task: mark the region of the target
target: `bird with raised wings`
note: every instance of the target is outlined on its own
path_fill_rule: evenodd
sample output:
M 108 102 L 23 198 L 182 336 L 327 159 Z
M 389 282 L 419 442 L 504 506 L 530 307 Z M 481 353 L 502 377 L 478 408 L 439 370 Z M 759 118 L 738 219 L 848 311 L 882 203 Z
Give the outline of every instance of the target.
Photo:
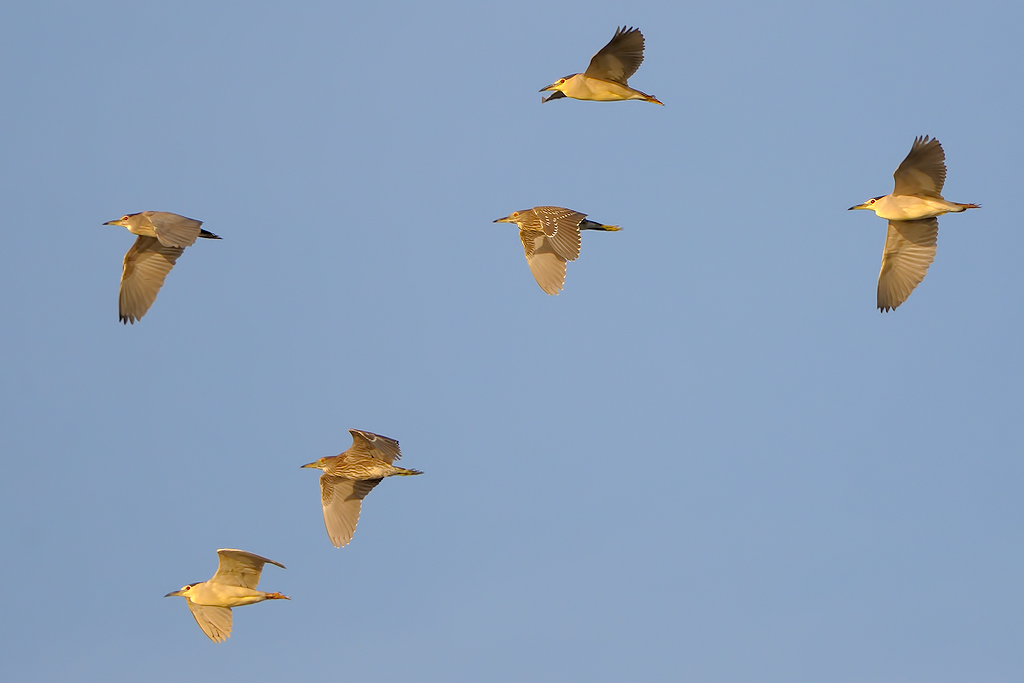
M 167 276 L 186 247 L 192 246 L 199 237 L 210 239 L 222 239 L 213 233 L 201 228 L 202 222 L 173 213 L 157 211 L 145 211 L 140 213 L 124 215 L 121 219 L 105 222 L 104 225 L 119 225 L 139 236 L 124 257 L 119 298 L 119 318 L 122 323 L 132 323 L 141 319 L 151 307 Z
M 556 295 L 563 289 L 567 262 L 577 260 L 581 245 L 581 230 L 620 231 L 621 227 L 601 224 L 586 219 L 586 215 L 566 208 L 551 206 L 539 206 L 531 209 L 514 212 L 508 216 L 494 220 L 495 223 L 514 223 L 519 227 L 521 239 L 529 266 L 539 286 L 549 295 Z
M 542 102 L 567 97 L 582 100 L 605 101 L 641 100 L 661 105 L 659 100 L 629 86 L 627 80 L 637 71 L 644 59 L 644 38 L 639 29 L 620 27 L 607 45 L 594 55 L 586 71 L 567 76 L 543 88 L 540 92 L 555 91 Z
M 420 475 L 421 471 L 396 467 L 392 463 L 401 457 L 398 441 L 371 432 L 349 429 L 353 442 L 351 447 L 337 456 L 324 457 L 300 467 L 321 469 L 324 473 L 320 478 L 322 507 L 325 526 L 330 539 L 335 548 L 347 545 L 353 537 L 359 518 L 363 498 L 386 477 Z
M 256 554 L 236 549 L 218 549 L 219 563 L 217 571 L 210 580 L 187 585 L 179 590 L 168 593 L 165 597 L 179 596 L 187 599 L 188 606 L 197 623 L 207 636 L 215 642 L 222 642 L 230 637 L 232 629 L 232 608 L 268 600 L 291 599 L 279 593 L 267 593 L 256 589 L 264 564 L 269 563 L 284 569 L 284 565 Z
M 915 140 L 909 153 L 894 173 L 895 186 L 892 194 L 875 197 L 848 210 L 872 210 L 880 217 L 888 220 L 888 230 L 877 287 L 877 308 L 885 313 L 899 307 L 923 279 L 935 257 L 937 241 L 937 216 L 952 212 L 962 212 L 968 209 L 981 208 L 979 204 L 948 202 L 941 195 L 946 176 L 945 154 L 939 140 L 920 135 Z

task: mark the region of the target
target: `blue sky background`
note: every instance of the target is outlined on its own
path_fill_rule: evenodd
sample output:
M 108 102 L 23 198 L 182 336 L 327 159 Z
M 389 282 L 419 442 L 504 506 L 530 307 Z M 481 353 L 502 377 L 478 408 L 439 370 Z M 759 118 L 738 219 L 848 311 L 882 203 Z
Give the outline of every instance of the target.
M 573 3 L 6 2 L 0 8 L 0 222 L 0 349 L 0 544 L 3 548 L 0 656 L 12 680 L 173 681 L 188 679 L 407 681 L 1019 681 L 1024 674 L 1024 459 L 1020 192 L 1024 107 L 1020 2 L 597 2 Z M 940 219 L 939 255 L 923 283 L 896 313 L 878 314 L 874 296 L 886 222 L 845 208 L 892 190 L 892 174 L 919 133 L 939 137 L 947 153 L 946 198 L 985 208 Z M 420 478 L 387 480 L 368 497 L 353 544 L 335 550 L 323 532 L 317 475 L 298 466 L 349 447 L 349 426 L 396 437 Z M 150 208 L 194 216 L 225 239 L 187 249 L 146 318 L 127 328 L 116 321 L 121 260 L 135 237 L 103 222 Z M 233 638 L 212 645 L 170 591 L 213 575 L 218 547 L 240 547 L 285 563 L 265 570 L 261 587 L 293 598 L 236 609 Z M 547 297 L 531 278 L 515 228 L 491 220 L 543 203 L 567 206 L 624 231 L 586 234 L 561 296 Z M 644 30 L 647 59 L 630 83 L 667 104 L 541 102 L 540 87 L 584 67 L 623 23 Z

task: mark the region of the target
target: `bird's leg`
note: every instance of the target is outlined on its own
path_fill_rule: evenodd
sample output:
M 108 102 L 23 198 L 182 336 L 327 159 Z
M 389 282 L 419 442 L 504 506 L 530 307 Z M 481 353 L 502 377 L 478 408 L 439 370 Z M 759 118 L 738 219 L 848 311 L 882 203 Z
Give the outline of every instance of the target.
M 290 598 L 278 592 L 273 592 L 275 593 L 270 593 L 266 594 L 265 599 L 268 600 L 279 599 L 283 599 L 290 600 Z

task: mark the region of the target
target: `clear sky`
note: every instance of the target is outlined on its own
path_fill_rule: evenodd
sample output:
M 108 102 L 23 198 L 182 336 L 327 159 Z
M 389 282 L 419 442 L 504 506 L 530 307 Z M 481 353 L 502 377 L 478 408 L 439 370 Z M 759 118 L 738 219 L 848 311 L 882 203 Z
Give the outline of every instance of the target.
M 12 681 L 336 680 L 355 681 L 1018 681 L 1024 678 L 1024 447 L 1021 193 L 1024 150 L 1024 7 L 1018 2 L 544 2 L 480 3 L 36 2 L 0 4 L 0 388 L 0 581 L 0 662 Z M 879 314 L 874 299 L 886 221 L 848 207 L 892 190 L 892 172 L 922 133 L 942 141 L 949 169 L 944 196 L 984 208 L 940 218 L 939 253 L 924 282 L 895 313 Z M 406 464 L 426 474 L 384 481 L 367 499 L 353 544 L 335 550 L 323 530 L 316 473 L 299 465 L 348 448 L 350 426 L 400 439 Z M 116 320 L 121 259 L 135 237 L 103 222 L 145 209 L 180 212 L 224 238 L 187 249 L 146 318 L 127 328 Z M 213 645 L 170 591 L 213 575 L 218 547 L 243 548 L 286 564 L 265 569 L 261 587 L 293 598 L 236 609 L 233 638 Z M 586 234 L 561 296 L 546 296 L 532 280 L 515 228 L 492 219 L 545 203 L 570 207 L 623 231 Z M 542 101 L 538 89 L 584 67 L 620 24 L 641 28 L 647 57 L 630 83 L 666 104 Z

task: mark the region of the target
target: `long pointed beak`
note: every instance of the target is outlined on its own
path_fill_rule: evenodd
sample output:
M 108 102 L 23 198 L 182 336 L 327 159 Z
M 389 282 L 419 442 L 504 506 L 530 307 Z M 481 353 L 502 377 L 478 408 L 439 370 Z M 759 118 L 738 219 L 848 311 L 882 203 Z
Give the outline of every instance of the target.
M 503 223 L 501 222 L 509 223 L 513 222 L 510 218 L 509 216 L 497 219 L 491 222 L 496 223 Z
M 315 462 L 307 464 L 301 466 L 300 468 L 316 468 L 317 466 Z
M 556 84 L 554 83 L 553 83 L 539 90 L 538 92 L 543 92 L 548 91 L 554 89 Z
M 849 208 L 848 210 L 866 209 L 867 208 L 865 204 L 859 204 L 861 205 L 856 205 Z
M 109 221 L 102 224 L 104 225 L 120 225 L 120 223 L 118 221 L 114 220 L 115 221 Z
M 164 597 L 181 596 L 183 595 L 181 590 L 179 588 L 179 590 L 171 592 L 165 595 Z

